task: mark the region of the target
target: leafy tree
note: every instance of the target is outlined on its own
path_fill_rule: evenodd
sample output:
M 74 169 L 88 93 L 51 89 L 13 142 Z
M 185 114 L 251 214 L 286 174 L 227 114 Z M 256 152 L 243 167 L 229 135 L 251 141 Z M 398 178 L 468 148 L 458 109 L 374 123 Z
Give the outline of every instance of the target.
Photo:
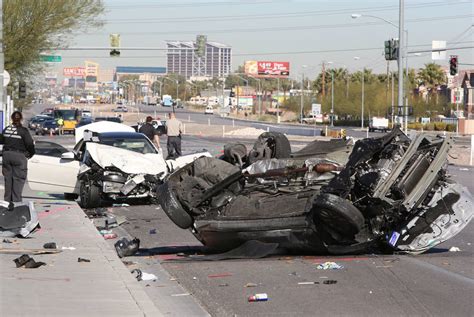
M 13 78 L 12 82 L 19 80 L 25 80 L 33 76 L 45 66 L 40 60 L 40 53 L 51 50 L 52 51 L 61 47 L 66 47 L 68 42 L 76 32 L 99 27 L 103 22 L 97 18 L 104 12 L 103 0 L 3 0 L 3 24 L 5 56 L 5 68 Z
M 425 68 L 421 69 L 418 73 L 417 77 L 419 81 L 419 85 L 427 88 L 429 97 L 436 93 L 438 87 L 445 83 L 447 79 L 445 74 L 441 68 L 441 66 L 434 63 L 428 63 L 430 64 L 425 64 Z

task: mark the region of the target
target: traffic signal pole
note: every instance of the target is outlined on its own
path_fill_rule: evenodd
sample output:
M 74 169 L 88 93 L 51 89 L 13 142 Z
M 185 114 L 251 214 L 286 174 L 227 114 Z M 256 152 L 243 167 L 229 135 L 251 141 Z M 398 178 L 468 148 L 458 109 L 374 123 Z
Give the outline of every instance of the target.
M 404 78 L 403 69 L 403 58 L 405 57 L 404 34 L 404 0 L 399 0 L 399 49 L 397 61 L 398 65 L 398 105 L 399 109 L 403 109 L 404 122 L 403 127 L 405 134 L 407 133 L 407 121 L 408 109 L 404 108 L 404 86 L 403 82 Z

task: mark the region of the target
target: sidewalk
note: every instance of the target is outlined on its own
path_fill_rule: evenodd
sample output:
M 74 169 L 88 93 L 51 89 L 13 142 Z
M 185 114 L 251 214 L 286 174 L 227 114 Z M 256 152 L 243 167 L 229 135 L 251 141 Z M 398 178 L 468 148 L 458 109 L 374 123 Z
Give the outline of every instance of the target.
M 43 261 L 48 265 L 33 269 L 17 268 L 12 260 L 23 254 L 0 254 L 0 316 L 54 316 L 58 315 L 73 316 L 158 316 L 162 314 L 120 260 L 76 203 L 57 200 L 33 200 L 37 209 L 41 227 L 26 239 L 8 238 L 14 243 L 2 243 L 1 248 L 24 249 L 41 249 L 44 243 L 55 241 L 59 249 L 63 247 L 74 247 L 76 250 L 62 250 L 59 254 L 39 255 L 29 255 L 37 261 Z M 79 257 L 89 259 L 90 263 L 77 261 Z

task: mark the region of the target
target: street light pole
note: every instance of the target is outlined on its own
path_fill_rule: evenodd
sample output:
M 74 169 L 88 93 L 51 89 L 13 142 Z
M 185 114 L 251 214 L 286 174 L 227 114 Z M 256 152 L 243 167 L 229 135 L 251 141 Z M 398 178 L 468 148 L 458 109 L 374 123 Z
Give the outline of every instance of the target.
M 334 124 L 334 71 L 335 70 L 331 69 L 331 125 L 333 128 Z

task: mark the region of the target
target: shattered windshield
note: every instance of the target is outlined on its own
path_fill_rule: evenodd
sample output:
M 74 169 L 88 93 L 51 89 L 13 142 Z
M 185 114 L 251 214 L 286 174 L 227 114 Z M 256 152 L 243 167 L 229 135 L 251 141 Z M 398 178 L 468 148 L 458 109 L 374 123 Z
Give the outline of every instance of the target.
M 139 153 L 145 154 L 150 153 L 157 153 L 154 147 L 147 139 L 143 138 L 101 138 L 101 143 L 107 145 L 113 146 L 119 148 L 133 151 Z

